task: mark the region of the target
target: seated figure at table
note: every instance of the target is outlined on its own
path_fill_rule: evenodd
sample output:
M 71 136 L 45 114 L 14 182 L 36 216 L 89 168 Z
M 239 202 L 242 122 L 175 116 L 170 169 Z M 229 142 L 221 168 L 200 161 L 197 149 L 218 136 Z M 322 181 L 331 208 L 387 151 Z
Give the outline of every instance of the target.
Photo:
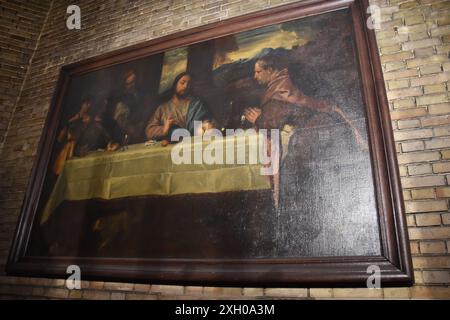
M 194 136 L 194 121 L 201 121 L 205 124 L 210 124 L 215 123 L 212 115 L 203 101 L 197 97 L 194 97 L 191 92 L 192 84 L 192 78 L 190 74 L 183 72 L 176 77 L 173 83 L 171 91 L 171 98 L 167 101 L 163 103 L 158 107 L 149 121 L 145 131 L 146 135 L 149 140 L 162 140 L 169 141 L 173 131 L 178 128 L 183 128 L 188 130 Z
M 92 96 L 85 96 L 81 101 L 79 109 L 77 113 L 69 117 L 69 118 L 58 134 L 55 147 L 57 155 L 53 165 L 52 170 L 55 175 L 59 175 L 64 166 L 65 161 L 73 157 L 75 152 L 76 145 L 82 133 L 87 127 L 91 121 L 92 100 Z
M 66 124 L 61 130 L 57 138 L 57 155 L 52 169 L 54 174 L 59 175 L 64 166 L 66 160 L 76 156 L 84 156 L 88 153 L 100 149 L 111 151 L 117 150 L 118 144 L 113 142 L 109 134 L 103 125 L 103 119 L 101 115 L 101 111 L 104 101 L 100 101 L 98 105 L 92 106 L 92 98 L 88 96 L 82 99 L 79 111 L 68 119 Z
M 123 73 L 121 87 L 117 92 L 113 91 L 107 98 L 107 105 L 103 116 L 106 128 L 111 135 L 112 139 L 122 145 L 139 143 L 145 141 L 144 130 L 148 118 L 145 114 L 146 110 L 146 97 L 143 89 L 139 86 L 137 74 L 135 70 L 131 69 Z
M 76 143 L 74 151 L 74 155 L 82 157 L 86 155 L 91 152 L 99 150 L 114 151 L 118 149 L 119 145 L 118 143 L 114 142 L 109 133 L 106 129 L 103 124 L 103 119 L 101 111 L 99 110 L 97 105 L 97 108 L 88 113 L 86 117 L 84 129 L 79 133 Z M 100 101 L 99 103 L 100 107 L 106 102 Z

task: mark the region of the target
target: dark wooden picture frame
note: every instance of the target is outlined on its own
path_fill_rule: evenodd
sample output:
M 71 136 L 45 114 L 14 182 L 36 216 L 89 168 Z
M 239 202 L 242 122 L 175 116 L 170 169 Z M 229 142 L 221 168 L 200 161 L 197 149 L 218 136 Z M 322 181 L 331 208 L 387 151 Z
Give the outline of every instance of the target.
M 7 273 L 11 275 L 67 278 L 66 267 L 74 263 L 81 267 L 83 280 L 132 281 L 173 284 L 269 286 L 316 286 L 320 287 L 353 286 L 366 286 L 368 266 L 375 265 L 381 268 L 381 286 L 411 285 L 413 281 L 412 266 L 398 168 L 389 112 L 381 67 L 374 32 L 366 27 L 368 2 L 364 0 L 338 0 L 334 1 L 303 1 L 203 26 L 153 40 L 66 66 L 62 68 L 40 143 L 35 163 L 27 189 L 20 218 L 7 265 Z M 369 142 L 375 186 L 382 254 L 378 256 L 309 257 L 294 259 L 160 259 L 45 257 L 29 257 L 25 254 L 50 158 L 53 143 L 57 134 L 57 127 L 62 111 L 61 104 L 71 76 L 79 75 L 110 66 L 144 57 L 163 51 L 260 27 L 345 8 L 350 8 L 362 85 L 362 96 L 366 108 Z

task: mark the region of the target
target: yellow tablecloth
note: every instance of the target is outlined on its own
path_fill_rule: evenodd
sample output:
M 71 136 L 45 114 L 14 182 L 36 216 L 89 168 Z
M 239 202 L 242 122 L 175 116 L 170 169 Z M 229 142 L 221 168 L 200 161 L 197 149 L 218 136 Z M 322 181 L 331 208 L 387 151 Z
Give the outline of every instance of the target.
M 246 164 L 173 164 L 171 157 L 171 151 L 176 145 L 162 147 L 159 143 L 149 146 L 141 144 L 129 146 L 126 151 L 104 152 L 98 151 L 81 158 L 76 158 L 66 161 L 64 168 L 59 176 L 41 217 L 40 223 L 44 224 L 49 218 L 53 211 L 65 200 L 82 200 L 99 198 L 104 199 L 113 199 L 133 196 L 156 195 L 173 195 L 195 193 L 213 193 L 246 190 L 258 190 L 271 188 L 268 176 L 260 175 L 261 164 L 249 164 L 249 153 L 250 145 L 254 145 L 256 139 L 247 139 L 245 144 Z M 237 143 L 234 150 L 235 156 L 239 151 Z M 237 139 L 233 137 L 228 137 L 223 140 L 224 145 L 228 139 Z M 211 142 L 201 142 L 203 148 Z M 192 143 L 191 148 L 195 148 L 196 144 Z M 226 149 L 224 149 L 224 160 L 226 155 Z M 239 145 L 241 149 L 245 145 Z

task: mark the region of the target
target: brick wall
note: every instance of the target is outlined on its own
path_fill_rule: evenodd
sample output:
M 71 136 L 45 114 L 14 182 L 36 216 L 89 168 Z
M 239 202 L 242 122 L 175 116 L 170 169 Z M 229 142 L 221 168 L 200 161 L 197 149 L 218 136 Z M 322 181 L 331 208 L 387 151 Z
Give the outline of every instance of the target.
M 403 185 L 416 281 L 416 285 L 411 288 L 387 288 L 380 290 L 341 288 L 334 289 L 272 288 L 229 288 L 153 285 L 95 282 L 82 282 L 83 290 L 69 292 L 64 286 L 64 280 L 7 277 L 0 273 L 0 297 L 114 299 L 215 298 L 265 297 L 290 298 L 450 298 L 450 217 L 449 210 L 450 188 L 450 105 L 448 89 L 450 74 L 450 1 L 430 0 L 411 1 L 387 0 L 375 0 L 371 3 L 381 6 L 382 23 L 377 35 L 389 99 Z M 70 31 L 65 28 L 65 12 L 69 1 L 55 0 L 50 5 L 49 13 L 15 109 L 0 159 L 0 267 L 3 273 L 4 266 L 40 135 L 53 92 L 59 68 L 66 64 L 181 30 L 293 1 L 254 0 L 250 1 L 231 0 L 205 1 L 117 1 L 113 2 L 89 0 L 79 1 L 82 13 L 82 30 Z M 37 11 L 37 3 L 23 1 L 23 11 Z M 8 3 L 1 2 L 1 8 L 8 7 Z M 12 20 L 20 20 L 18 12 Z M 39 10 L 43 22 L 45 15 Z
M 0 154 L 4 143 L 5 136 L 21 90 L 29 63 L 32 56 L 46 16 L 49 8 L 49 1 L 29 1 L 25 6 L 16 1 L 0 0 L 0 28 L 1 32 L 0 41 L 0 66 L 1 70 L 0 77 Z

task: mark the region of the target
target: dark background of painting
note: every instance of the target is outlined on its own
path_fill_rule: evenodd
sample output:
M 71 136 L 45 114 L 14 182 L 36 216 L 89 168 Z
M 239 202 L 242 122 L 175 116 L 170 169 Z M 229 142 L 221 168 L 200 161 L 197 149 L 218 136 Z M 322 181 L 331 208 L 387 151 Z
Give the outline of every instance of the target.
M 343 148 L 336 140 L 348 141 L 351 136 L 336 123 L 336 127 L 306 133 L 313 148 L 299 150 L 294 143 L 292 156 L 309 155 L 304 161 L 303 176 L 285 171 L 281 181 L 286 190 L 292 190 L 285 214 L 275 211 L 269 194 L 240 192 L 236 195 L 187 196 L 169 200 L 152 198 L 105 201 L 93 200 L 80 203 L 65 203 L 59 207 L 47 225 L 41 228 L 34 227 L 29 249 L 29 255 L 117 256 L 127 256 L 131 253 L 146 257 L 206 258 L 215 257 L 249 258 L 342 255 L 375 255 L 381 253 L 369 153 L 357 150 L 353 144 Z M 275 55 L 288 66 L 293 82 L 308 95 L 338 104 L 355 122 L 362 132 L 366 133 L 366 123 L 351 28 L 347 9 L 339 13 L 325 14 L 283 24 L 281 28 L 313 31 L 312 41 L 306 45 L 289 50 L 268 48 L 260 52 L 255 58 L 224 65 L 213 71 L 212 67 L 217 39 L 189 46 L 188 70 L 195 79 L 194 93 L 205 100 L 221 126 L 229 128 L 238 127 L 243 109 L 249 106 L 257 106 L 264 90 L 253 81 L 253 69 L 256 59 L 267 54 Z M 121 89 L 123 72 L 134 68 L 138 77 L 137 84 L 146 97 L 141 116 L 148 119 L 165 95 L 157 96 L 162 60 L 162 54 L 151 57 L 101 70 L 73 79 L 64 101 L 63 121 L 76 113 L 85 93 L 96 96 L 113 95 Z M 318 229 L 313 237 L 306 236 L 304 228 L 305 219 L 300 218 L 306 213 Z M 53 181 L 47 177 L 40 208 L 53 185 Z M 214 242 L 198 235 L 214 235 Z M 162 244 L 149 249 L 148 242 Z M 335 137 L 334 143 L 322 142 Z

